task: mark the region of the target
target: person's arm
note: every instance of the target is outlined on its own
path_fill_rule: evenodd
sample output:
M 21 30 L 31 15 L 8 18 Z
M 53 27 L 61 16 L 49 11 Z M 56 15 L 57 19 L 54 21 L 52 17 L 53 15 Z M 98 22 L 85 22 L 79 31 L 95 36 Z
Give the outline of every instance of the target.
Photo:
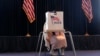
M 48 34 L 47 38 L 46 38 L 49 43 L 50 43 L 50 39 L 52 36 L 52 32 L 47 32 L 47 36 Z

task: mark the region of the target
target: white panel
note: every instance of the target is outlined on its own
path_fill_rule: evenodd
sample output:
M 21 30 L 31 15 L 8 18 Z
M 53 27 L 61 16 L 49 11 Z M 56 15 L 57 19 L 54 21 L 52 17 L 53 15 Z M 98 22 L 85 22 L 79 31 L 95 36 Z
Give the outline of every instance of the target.
M 46 16 L 45 29 L 43 30 L 48 31 L 64 31 L 64 26 L 63 22 L 64 24 L 63 19 L 63 11 L 56 11 L 56 15 L 54 12 L 46 12 L 45 16 L 46 14 Z

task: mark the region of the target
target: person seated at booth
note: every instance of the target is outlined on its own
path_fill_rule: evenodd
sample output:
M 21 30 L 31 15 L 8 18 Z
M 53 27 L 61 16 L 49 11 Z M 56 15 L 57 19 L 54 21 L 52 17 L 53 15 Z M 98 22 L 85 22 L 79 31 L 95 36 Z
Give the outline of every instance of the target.
M 64 50 L 67 46 L 66 38 L 64 32 L 60 31 L 52 31 L 45 32 L 45 27 L 44 28 L 44 32 L 46 33 L 42 33 L 44 34 L 45 45 L 50 52 L 50 55 L 54 56 L 59 54 L 55 51 L 58 50 L 60 55 L 64 55 Z

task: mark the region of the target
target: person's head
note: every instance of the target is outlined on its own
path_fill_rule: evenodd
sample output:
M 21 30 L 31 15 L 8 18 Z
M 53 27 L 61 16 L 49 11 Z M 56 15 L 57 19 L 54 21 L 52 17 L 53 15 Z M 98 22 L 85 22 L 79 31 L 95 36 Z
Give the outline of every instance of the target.
M 61 32 L 57 31 L 56 33 L 55 31 L 55 35 L 61 35 Z
M 52 35 L 55 35 L 55 32 L 52 32 Z
M 55 35 L 60 35 L 60 32 L 55 32 Z
M 57 31 L 53 32 L 48 32 L 49 35 L 61 35 L 61 32 Z

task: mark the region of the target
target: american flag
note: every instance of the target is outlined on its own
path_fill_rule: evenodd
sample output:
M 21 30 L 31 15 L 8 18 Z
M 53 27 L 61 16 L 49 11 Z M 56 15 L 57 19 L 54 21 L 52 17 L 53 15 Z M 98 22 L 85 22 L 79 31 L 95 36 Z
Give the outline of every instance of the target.
M 34 7 L 33 3 L 34 4 L 33 0 L 24 0 L 23 5 L 23 7 L 22 7 L 25 12 L 30 23 L 31 23 L 35 20 L 35 16 Z
M 92 10 L 91 0 L 82 0 L 82 8 L 85 14 L 89 21 L 90 24 L 93 17 Z
M 51 16 L 51 19 L 54 20 L 59 21 L 59 18 L 54 16 Z

